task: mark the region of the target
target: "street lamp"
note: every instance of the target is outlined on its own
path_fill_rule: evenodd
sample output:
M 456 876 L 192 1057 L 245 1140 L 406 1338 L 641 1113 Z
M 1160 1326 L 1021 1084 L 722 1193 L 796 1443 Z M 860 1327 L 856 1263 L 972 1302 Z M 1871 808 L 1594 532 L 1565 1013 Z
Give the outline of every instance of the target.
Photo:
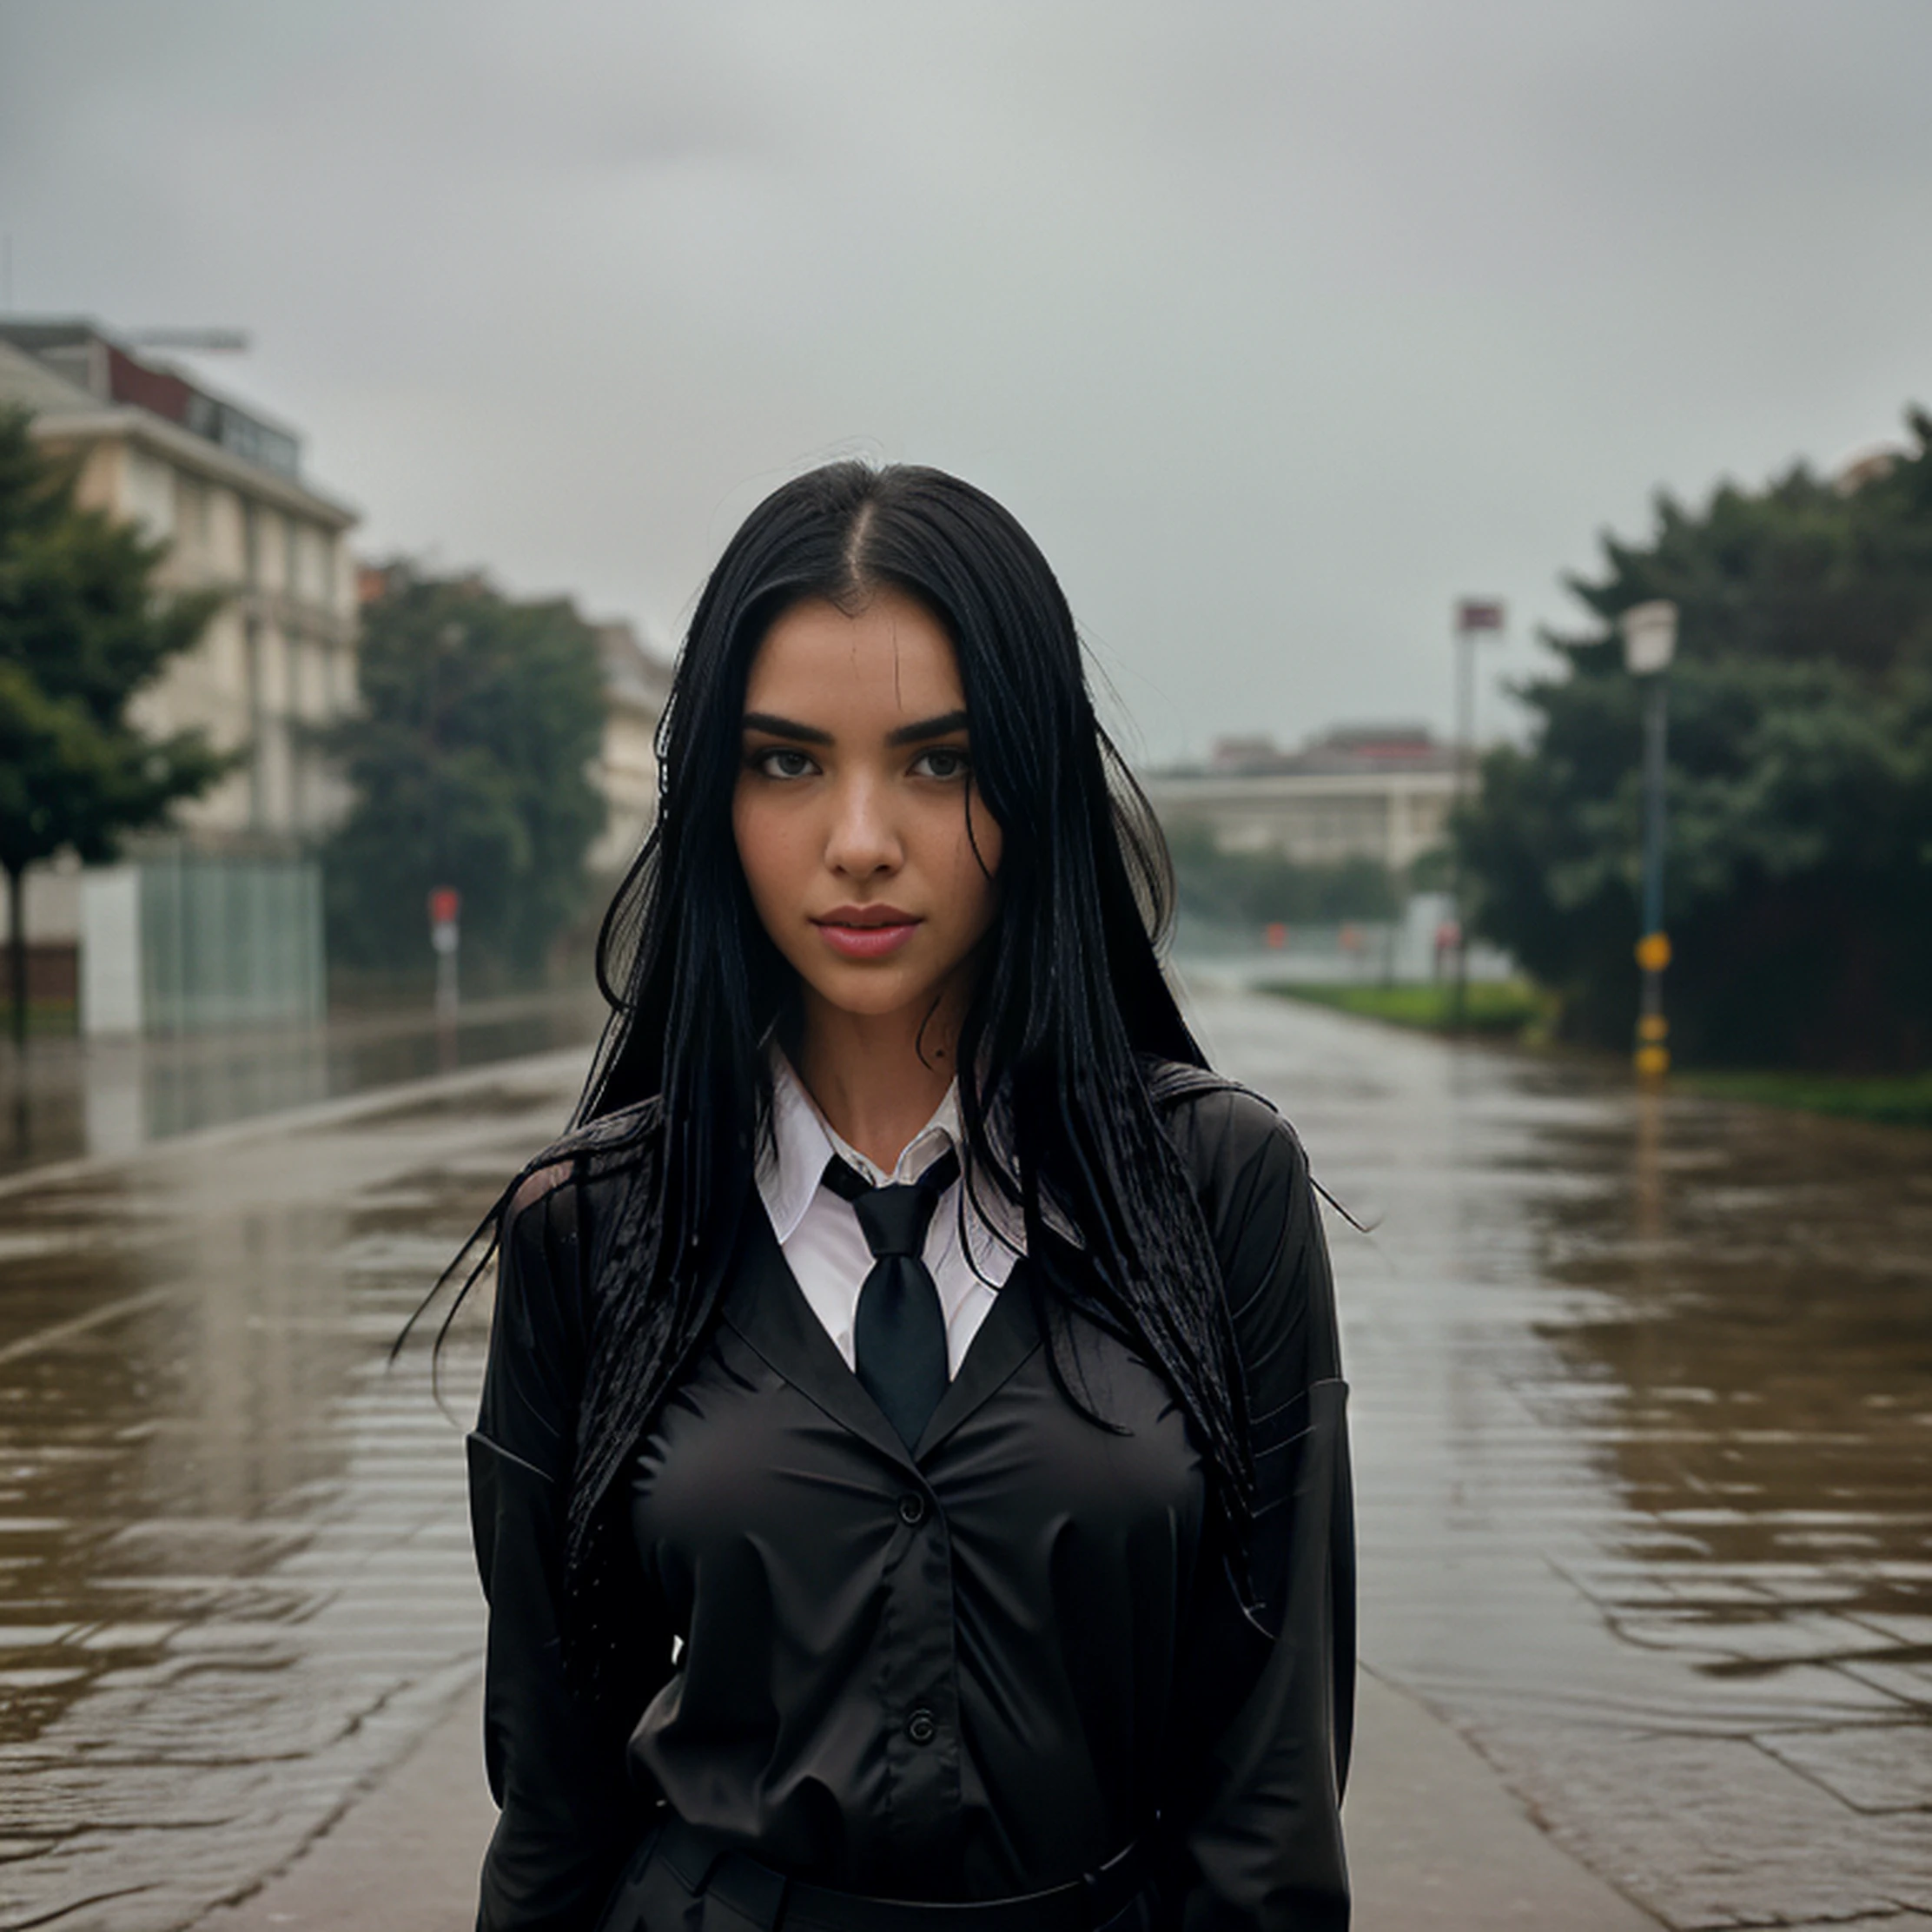
M 1505 622 L 1505 607 L 1501 599 L 1465 598 L 1457 604 L 1455 614 L 1457 718 L 1453 803 L 1459 811 L 1466 804 L 1468 783 L 1475 760 L 1475 718 L 1474 645 L 1481 634 L 1502 635 Z M 1465 1022 L 1466 997 L 1467 923 L 1464 908 L 1459 846 L 1451 839 L 1451 892 L 1456 930 L 1455 964 L 1451 1024 L 1459 1032 Z
M 1668 1026 L 1662 1008 L 1663 974 L 1671 959 L 1670 942 L 1664 930 L 1663 883 L 1665 827 L 1664 785 L 1667 721 L 1665 673 L 1674 652 L 1679 614 L 1676 603 L 1659 599 L 1631 606 L 1620 619 L 1626 669 L 1634 677 L 1647 680 L 1644 723 L 1644 836 L 1641 934 L 1635 952 L 1643 974 L 1641 1009 L 1638 1023 L 1635 1065 L 1640 1075 L 1657 1079 L 1669 1070 Z

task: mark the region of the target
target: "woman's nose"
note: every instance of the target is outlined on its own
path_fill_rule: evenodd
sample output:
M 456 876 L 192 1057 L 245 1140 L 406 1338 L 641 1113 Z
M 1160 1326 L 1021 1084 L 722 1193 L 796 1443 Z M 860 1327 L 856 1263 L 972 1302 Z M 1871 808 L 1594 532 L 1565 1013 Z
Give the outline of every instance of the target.
M 832 817 L 827 837 L 826 862 L 831 870 L 852 877 L 867 877 L 897 866 L 903 856 L 900 842 L 891 823 L 886 800 L 877 785 L 859 778 L 839 786 L 834 795 Z

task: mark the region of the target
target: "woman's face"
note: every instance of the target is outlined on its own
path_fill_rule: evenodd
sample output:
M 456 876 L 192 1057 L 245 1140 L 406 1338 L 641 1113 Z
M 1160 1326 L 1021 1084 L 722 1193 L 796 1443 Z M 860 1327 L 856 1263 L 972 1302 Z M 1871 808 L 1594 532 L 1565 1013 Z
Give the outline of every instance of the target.
M 964 698 L 953 645 L 930 612 L 905 594 L 882 588 L 854 615 L 816 599 L 794 605 L 776 620 L 758 650 L 748 677 L 733 817 L 737 847 L 751 897 L 767 933 L 804 983 L 808 1015 L 814 999 L 850 1015 L 884 1016 L 916 1010 L 922 1021 L 936 999 L 963 989 L 965 963 L 994 919 L 1002 833 L 973 786 Z

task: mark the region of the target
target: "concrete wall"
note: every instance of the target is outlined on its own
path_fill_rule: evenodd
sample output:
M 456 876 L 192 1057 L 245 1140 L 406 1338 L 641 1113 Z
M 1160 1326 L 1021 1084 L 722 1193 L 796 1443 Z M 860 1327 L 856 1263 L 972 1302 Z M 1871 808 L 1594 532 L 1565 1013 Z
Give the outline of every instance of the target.
M 87 874 L 83 890 L 81 1029 L 90 1036 L 125 1034 L 177 1035 L 246 1026 L 295 1026 L 321 1020 L 326 1006 L 320 868 L 312 862 L 206 854 L 184 849 Z
M 86 939 L 81 950 L 80 1021 L 82 1032 L 91 1036 L 136 1034 L 142 1030 L 142 969 L 139 870 L 133 865 L 91 870 L 82 882 L 81 905 Z
M 81 933 L 81 869 L 74 863 L 55 863 L 29 869 L 24 880 L 24 925 L 30 943 L 75 943 Z M 0 889 L 0 943 L 10 938 L 10 911 L 8 893 Z

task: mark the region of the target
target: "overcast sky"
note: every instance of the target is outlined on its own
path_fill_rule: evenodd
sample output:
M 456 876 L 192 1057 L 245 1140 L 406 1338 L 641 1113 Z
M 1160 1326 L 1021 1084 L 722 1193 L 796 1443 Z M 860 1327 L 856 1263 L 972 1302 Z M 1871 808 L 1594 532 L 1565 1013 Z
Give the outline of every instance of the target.
M 1756 482 L 1801 456 L 1824 466 L 1896 433 L 1905 402 L 1932 400 L 1932 6 L 1928 0 L 1558 0 L 1328 5 L 978 0 L 508 5 L 440 0 L 0 0 L 0 229 L 10 236 L 16 311 L 247 328 L 255 347 L 202 372 L 303 432 L 312 479 L 361 509 L 361 547 L 486 567 L 513 591 L 562 591 L 674 638 L 715 551 L 756 498 L 797 468 L 848 450 L 950 466 L 1006 500 L 1047 549 L 1148 756 L 1201 752 L 1221 732 L 1267 731 L 1288 743 L 1342 720 L 1450 721 L 1449 612 L 1461 592 L 1506 596 L 1512 636 L 1489 668 L 1517 676 L 1538 661 L 1534 627 L 1572 618 L 1560 574 L 1594 566 L 1598 531 L 1642 532 L 1657 487 L 1698 499 L 1723 474 Z M 1483 722 L 1506 719 L 1492 682 Z

